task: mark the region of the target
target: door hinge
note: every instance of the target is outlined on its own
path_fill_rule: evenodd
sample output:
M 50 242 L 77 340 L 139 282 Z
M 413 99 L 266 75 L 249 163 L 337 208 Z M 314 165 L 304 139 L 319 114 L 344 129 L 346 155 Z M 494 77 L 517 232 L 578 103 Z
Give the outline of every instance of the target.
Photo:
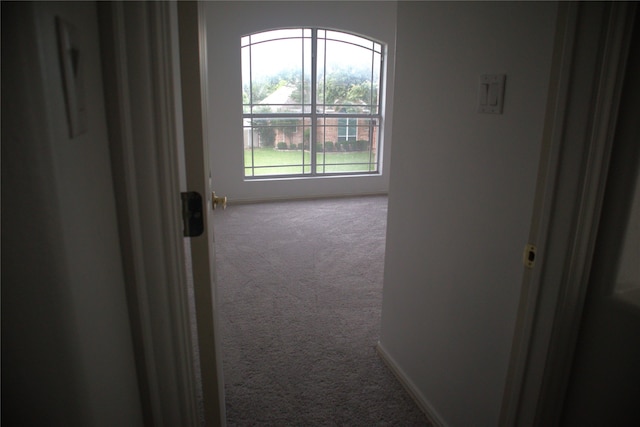
M 197 192 L 181 192 L 183 228 L 183 235 L 186 237 L 195 237 L 200 235 L 204 232 L 203 211 L 203 207 L 202 196 Z
M 523 257 L 523 262 L 526 268 L 533 268 L 535 263 L 536 253 L 536 246 L 532 244 L 527 244 L 525 247 Z

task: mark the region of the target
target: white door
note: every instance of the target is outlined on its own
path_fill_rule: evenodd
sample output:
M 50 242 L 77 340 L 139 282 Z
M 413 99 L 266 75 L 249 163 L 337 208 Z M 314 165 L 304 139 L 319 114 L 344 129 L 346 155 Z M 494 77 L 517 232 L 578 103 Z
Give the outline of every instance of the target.
M 206 97 L 202 96 L 206 90 L 206 68 L 206 57 L 202 57 L 206 50 L 206 34 L 199 10 L 202 6 L 197 2 L 178 2 L 178 21 L 180 41 L 180 67 L 183 115 L 185 167 L 186 171 L 186 188 L 182 189 L 199 193 L 203 200 L 203 208 L 204 232 L 199 236 L 190 238 L 190 246 L 198 337 L 199 357 L 205 426 L 225 425 L 224 393 L 218 319 L 215 307 L 217 302 L 215 280 L 214 245 L 211 173 L 208 154 L 206 128 L 203 118 L 206 113 Z
M 640 173 L 640 128 L 637 116 L 640 106 L 640 27 L 637 16 L 632 42 L 609 171 L 601 220 L 596 241 L 594 257 L 578 341 L 561 421 L 561 425 L 572 426 L 597 425 L 640 426 Z
M 212 230 L 208 157 L 205 153 L 200 59 L 200 33 L 197 2 L 138 2 L 99 2 L 102 46 L 111 150 L 121 226 L 120 239 L 125 250 L 125 266 L 129 295 L 131 329 L 134 333 L 135 355 L 145 416 L 154 426 L 200 426 L 203 417 L 207 426 L 225 425 L 222 371 L 215 313 L 215 297 Z M 202 197 L 201 215 L 204 232 L 194 237 L 182 238 L 181 192 L 198 192 Z M 194 289 L 195 322 L 189 305 L 189 289 Z M 197 323 L 197 338 L 191 335 Z

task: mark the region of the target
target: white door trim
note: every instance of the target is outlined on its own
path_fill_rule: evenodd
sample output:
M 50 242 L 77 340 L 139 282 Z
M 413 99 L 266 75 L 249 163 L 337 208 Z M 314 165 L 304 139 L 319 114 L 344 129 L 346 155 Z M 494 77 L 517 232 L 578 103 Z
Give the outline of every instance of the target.
M 156 73 L 153 79 L 153 101 L 155 108 L 156 141 L 158 150 L 157 165 L 161 211 L 164 221 L 163 227 L 167 235 L 163 250 L 169 287 L 167 295 L 168 318 L 175 323 L 166 329 L 173 335 L 173 340 L 166 342 L 175 357 L 166 361 L 174 364 L 173 370 L 163 363 L 160 375 L 168 374 L 164 382 L 175 384 L 175 391 L 179 394 L 173 396 L 178 403 L 180 425 L 200 425 L 202 417 L 196 381 L 200 374 L 194 363 L 197 357 L 194 353 L 196 337 L 192 336 L 188 285 L 188 268 L 185 258 L 185 239 L 182 234 L 182 208 L 179 194 L 186 189 L 181 101 L 181 88 L 179 64 L 178 11 L 176 2 L 150 2 L 149 12 L 152 56 L 152 68 Z
M 189 191 L 196 191 L 202 195 L 204 203 L 203 215 L 204 219 L 204 233 L 200 236 L 191 238 L 190 241 L 195 301 L 203 406 L 203 416 L 207 426 L 226 425 L 221 343 L 218 317 L 215 278 L 213 221 L 211 199 L 212 190 L 207 119 L 209 115 L 207 88 L 208 75 L 207 70 L 207 33 L 206 16 L 202 2 L 190 1 L 177 2 L 180 49 L 180 74 L 184 127 L 184 153 L 186 165 L 186 180 Z
M 556 425 L 559 421 L 580 323 L 602 203 L 626 62 L 636 5 L 632 3 L 589 4 L 560 3 L 557 41 L 545 128 L 540 170 L 530 240 L 538 246 L 536 265 L 532 271 L 525 273 L 510 365 L 501 414 L 501 426 Z
M 554 191 L 560 159 L 560 150 L 564 127 L 564 118 L 568 102 L 569 81 L 573 62 L 573 54 L 578 11 L 576 3 L 560 3 L 558 7 L 555 42 L 546 109 L 540 160 L 537 179 L 538 183 L 534 200 L 534 213 L 530 230 L 528 242 L 534 244 L 541 249 L 545 246 L 546 237 L 542 231 L 549 229 L 550 215 L 550 207 L 553 203 Z M 536 318 L 537 299 L 541 283 L 541 250 L 537 255 L 538 268 L 524 270 L 524 274 L 512 347 L 510 363 L 502 404 L 500 426 L 510 426 L 515 425 L 521 393 L 529 360 L 532 331 Z
M 177 8 L 174 2 L 99 2 L 108 122 L 120 231 L 128 293 L 130 322 L 132 326 L 145 423 L 156 426 L 195 426 L 200 424 L 188 306 L 188 296 L 181 222 L 180 191 L 180 117 L 176 97 L 180 93 L 175 74 L 177 59 Z

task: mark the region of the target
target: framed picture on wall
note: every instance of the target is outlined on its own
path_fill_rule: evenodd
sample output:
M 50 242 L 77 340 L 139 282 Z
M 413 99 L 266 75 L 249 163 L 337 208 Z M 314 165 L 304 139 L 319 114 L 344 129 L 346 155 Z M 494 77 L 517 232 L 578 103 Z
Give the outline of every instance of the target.
M 56 21 L 61 69 L 70 137 L 73 138 L 87 131 L 87 116 L 83 73 L 84 63 L 82 53 L 79 46 L 76 28 L 73 25 L 57 16 Z

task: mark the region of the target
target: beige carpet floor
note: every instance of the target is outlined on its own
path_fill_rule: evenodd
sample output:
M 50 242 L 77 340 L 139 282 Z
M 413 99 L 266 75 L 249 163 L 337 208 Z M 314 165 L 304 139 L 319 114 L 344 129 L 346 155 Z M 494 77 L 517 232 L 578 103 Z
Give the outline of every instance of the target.
M 229 206 L 227 210 L 216 214 L 215 229 L 219 305 L 222 323 L 223 357 L 227 419 L 230 426 L 266 425 L 277 426 L 429 426 L 424 415 L 376 353 L 381 310 L 387 203 L 387 197 L 371 196 L 345 199 L 282 202 Z

